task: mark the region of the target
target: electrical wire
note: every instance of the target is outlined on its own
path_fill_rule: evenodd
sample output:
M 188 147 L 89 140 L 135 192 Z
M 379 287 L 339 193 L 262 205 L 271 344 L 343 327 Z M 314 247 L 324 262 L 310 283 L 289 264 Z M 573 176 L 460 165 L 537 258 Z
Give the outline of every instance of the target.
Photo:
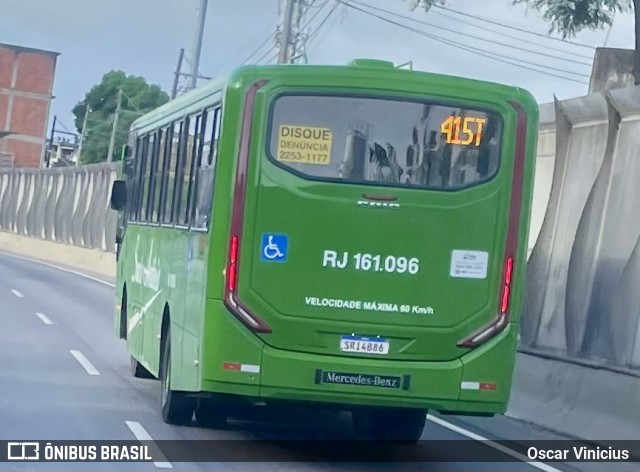
M 259 59 L 255 61 L 255 64 L 260 64 L 275 48 L 276 50 L 275 46 L 273 46 L 262 55 Z M 278 55 L 277 51 L 276 53 L 276 57 Z M 271 60 L 270 58 L 269 63 Z
M 269 34 L 257 48 L 248 56 L 247 56 L 245 60 L 241 62 L 241 65 L 244 65 L 267 44 L 269 40 L 273 39 L 273 34 L 271 31 Z
M 472 22 L 461 19 L 449 14 L 434 10 L 431 10 L 429 13 L 447 18 L 462 24 L 465 24 L 475 28 L 511 39 L 527 43 L 529 42 L 529 40 L 513 35 L 491 29 L 491 28 L 476 24 Z M 536 46 L 550 50 L 560 52 L 587 59 L 592 59 L 593 56 L 578 53 L 564 49 L 542 44 L 536 44 Z
M 488 19 L 468 13 L 463 12 L 447 7 L 438 5 L 434 5 L 435 8 L 451 12 L 459 15 L 476 19 L 476 20 L 492 24 L 498 26 L 518 31 L 547 39 L 561 42 L 567 44 L 590 49 L 595 49 L 595 47 L 590 45 L 574 41 L 558 38 L 529 30 Z
M 579 76 L 590 77 L 587 75 L 569 71 L 526 61 L 500 54 L 494 53 L 492 55 L 467 45 L 435 36 L 418 29 L 414 28 L 365 10 L 346 2 L 345 0 L 335 0 L 338 2 L 350 8 L 377 18 L 381 20 L 434 40 L 472 53 L 478 55 L 517 67 L 574 82 L 585 84 L 588 82 L 572 78 L 523 65 L 523 63 L 558 71 Z
M 550 58 L 586 66 L 590 67 L 592 63 L 589 63 L 542 52 L 536 51 L 530 49 L 508 44 L 479 36 L 467 34 L 464 35 L 468 38 L 478 40 L 517 50 Z M 358 1 L 350 0 L 351 3 L 372 9 L 383 13 L 428 26 L 431 28 L 438 29 L 453 33 L 459 33 L 456 30 L 417 19 L 403 15 Z
M 333 7 L 324 18 L 316 27 L 314 31 L 309 35 L 308 41 L 310 42 L 316 36 L 336 10 L 340 7 L 340 3 L 336 2 Z

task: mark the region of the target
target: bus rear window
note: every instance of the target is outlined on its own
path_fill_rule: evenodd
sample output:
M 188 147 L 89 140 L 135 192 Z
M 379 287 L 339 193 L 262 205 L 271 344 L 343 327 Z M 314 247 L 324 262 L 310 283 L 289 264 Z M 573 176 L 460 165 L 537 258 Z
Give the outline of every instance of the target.
M 499 167 L 502 121 L 497 113 L 442 104 L 407 101 L 395 99 L 330 96 L 287 95 L 278 97 L 273 105 L 269 148 L 271 159 L 280 165 L 306 178 L 395 186 L 405 186 L 433 189 L 458 189 L 472 186 L 490 179 L 497 173 Z

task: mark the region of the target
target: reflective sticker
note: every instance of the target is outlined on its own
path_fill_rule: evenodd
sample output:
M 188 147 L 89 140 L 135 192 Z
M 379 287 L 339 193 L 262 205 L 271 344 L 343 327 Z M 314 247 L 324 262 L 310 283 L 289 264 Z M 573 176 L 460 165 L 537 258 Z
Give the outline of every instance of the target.
M 258 365 L 245 364 L 229 362 L 224 362 L 222 366 L 224 370 L 235 371 L 239 371 L 247 373 L 260 373 L 260 366 Z
M 480 383 L 478 382 L 463 382 L 465 381 L 461 382 L 461 389 L 466 390 L 479 390 L 480 388 Z
M 493 382 L 476 382 L 463 381 L 461 384 L 461 389 L 466 390 L 497 390 L 497 384 Z
M 286 235 L 265 233 L 262 238 L 261 249 L 261 259 L 265 261 L 276 262 L 286 262 L 287 258 L 288 244 L 288 236 Z

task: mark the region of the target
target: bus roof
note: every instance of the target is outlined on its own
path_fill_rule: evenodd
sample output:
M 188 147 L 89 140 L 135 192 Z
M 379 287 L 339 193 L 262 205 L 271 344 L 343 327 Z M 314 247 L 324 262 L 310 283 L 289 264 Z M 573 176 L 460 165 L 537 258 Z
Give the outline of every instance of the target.
M 365 59 L 353 60 L 349 65 L 270 65 L 258 66 L 252 65 L 239 67 L 229 74 L 213 80 L 173 100 L 137 119 L 132 126 L 132 130 L 142 134 L 150 130 L 171 122 L 190 114 L 199 112 L 204 108 L 222 100 L 223 92 L 229 83 L 238 81 L 248 76 L 254 76 L 258 74 L 267 78 L 283 75 L 310 76 L 326 75 L 327 78 L 344 76 L 363 71 L 368 78 L 374 73 L 391 78 L 397 78 L 410 76 L 424 78 L 428 77 L 432 82 L 446 82 L 454 88 L 468 89 L 473 87 L 478 93 L 489 92 L 516 99 L 535 103 L 533 96 L 526 90 L 519 87 L 498 83 L 456 76 L 420 71 L 396 68 L 391 62 Z

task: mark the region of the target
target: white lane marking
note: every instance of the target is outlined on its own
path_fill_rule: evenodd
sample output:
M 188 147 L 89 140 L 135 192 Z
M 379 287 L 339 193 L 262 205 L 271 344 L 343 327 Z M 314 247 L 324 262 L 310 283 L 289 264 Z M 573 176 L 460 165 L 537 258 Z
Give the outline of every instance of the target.
M 96 376 L 101 375 L 98 371 L 84 355 L 80 351 L 74 350 L 70 350 L 70 352 L 87 372 L 89 375 Z
M 476 441 L 481 441 L 486 445 L 507 455 L 545 472 L 562 472 L 561 470 L 540 462 L 532 461 L 527 457 L 517 452 L 477 434 L 467 430 L 429 414 L 427 415 L 427 419 L 447 429 Z
M 45 314 L 41 313 L 36 313 L 36 314 L 44 324 L 48 325 L 52 325 L 53 323 Z
M 134 421 L 125 421 L 126 424 L 132 432 L 136 438 L 140 441 L 150 441 L 155 443 L 153 439 L 150 435 L 142 425 L 141 423 Z M 154 461 L 154 466 L 157 468 L 171 469 L 172 465 L 160 451 L 158 447 L 158 450 L 151 452 L 152 456 L 164 460 L 162 461 Z
M 1 255 L 23 260 L 42 265 L 85 278 L 111 287 L 116 287 L 113 283 L 74 270 L 66 268 L 42 261 L 1 251 L 0 252 Z
M 11 289 L 11 291 L 16 297 L 20 298 L 24 298 L 24 296 L 21 292 L 17 291 L 19 290 Z

